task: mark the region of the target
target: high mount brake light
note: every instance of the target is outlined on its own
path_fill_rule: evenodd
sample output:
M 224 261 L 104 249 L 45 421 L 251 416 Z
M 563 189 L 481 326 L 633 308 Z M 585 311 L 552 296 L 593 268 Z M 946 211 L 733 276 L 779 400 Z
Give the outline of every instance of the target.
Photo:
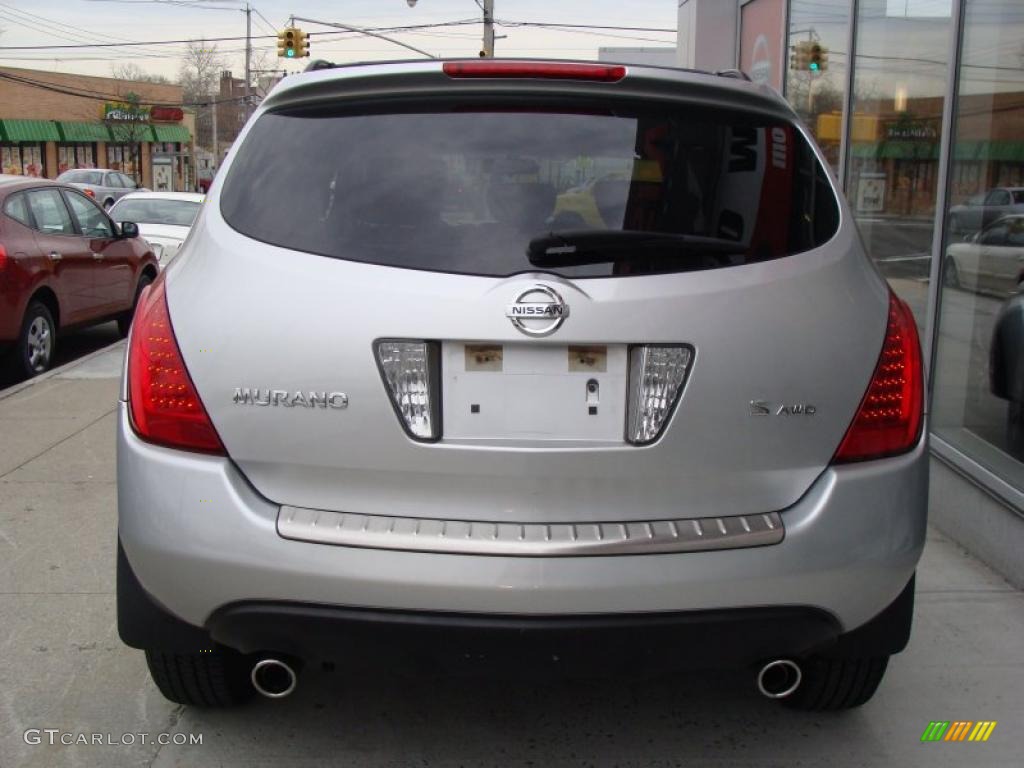
M 179 449 L 219 455 L 227 454 L 190 378 L 173 331 L 167 306 L 164 280 L 161 275 L 141 298 L 133 322 L 129 344 L 128 373 L 130 415 L 134 430 L 144 440 L 159 445 Z
M 912 312 L 906 303 L 890 292 L 888 322 L 881 353 L 867 390 L 855 416 L 832 462 L 843 463 L 876 459 L 904 453 L 912 449 L 919 439 L 923 416 L 923 367 L 916 325 Z
M 510 78 L 578 80 L 604 82 L 618 82 L 626 76 L 626 67 L 619 65 L 609 65 L 577 63 L 529 62 L 486 60 L 488 61 L 447 62 L 442 65 L 444 73 L 453 78 Z

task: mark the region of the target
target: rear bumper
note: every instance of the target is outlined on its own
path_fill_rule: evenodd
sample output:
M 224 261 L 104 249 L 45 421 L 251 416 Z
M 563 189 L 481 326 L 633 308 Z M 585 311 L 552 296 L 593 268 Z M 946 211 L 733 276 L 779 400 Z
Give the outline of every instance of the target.
M 119 531 L 128 562 L 142 589 L 170 614 L 195 627 L 206 627 L 217 612 L 243 602 L 296 603 L 347 609 L 547 617 L 799 608 L 829 616 L 840 633 L 862 626 L 890 605 L 910 581 L 925 542 L 928 462 L 924 439 L 911 454 L 883 461 L 828 468 L 797 504 L 781 513 L 787 535 L 780 544 L 747 549 L 587 558 L 478 556 L 349 548 L 283 539 L 277 532 L 278 506 L 257 495 L 229 460 L 163 449 L 141 442 L 131 431 L 123 402 L 119 418 L 118 461 Z

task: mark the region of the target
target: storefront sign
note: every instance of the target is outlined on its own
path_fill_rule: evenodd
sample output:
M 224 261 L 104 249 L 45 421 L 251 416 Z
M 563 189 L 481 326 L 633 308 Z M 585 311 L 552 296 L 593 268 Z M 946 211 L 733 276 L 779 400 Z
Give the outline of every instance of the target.
M 783 60 L 785 4 L 782 0 L 753 0 L 741 8 L 740 68 L 748 74 L 754 82 L 771 86 L 781 93 L 783 74 Z
M 860 175 L 857 190 L 857 212 L 862 213 L 879 213 L 884 210 L 886 183 L 886 174 L 874 173 L 864 173 Z
M 108 122 L 129 123 L 147 123 L 151 120 L 150 108 L 135 105 L 120 103 L 108 103 L 104 103 L 103 112 L 103 119 Z
M 897 122 L 885 124 L 886 139 L 913 140 L 925 140 L 934 141 L 939 137 L 938 128 L 935 123 L 922 120 L 903 119 Z
M 183 112 L 182 108 L 162 106 L 153 106 L 150 111 L 150 117 L 153 122 L 179 122 L 183 120 Z

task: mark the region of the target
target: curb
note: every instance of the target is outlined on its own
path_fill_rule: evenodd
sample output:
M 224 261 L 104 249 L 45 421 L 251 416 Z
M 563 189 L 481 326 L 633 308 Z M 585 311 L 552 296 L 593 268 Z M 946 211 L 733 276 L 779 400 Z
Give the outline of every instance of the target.
M 38 383 L 57 376 L 82 364 L 108 351 L 117 345 L 125 343 L 124 338 L 91 352 L 75 360 L 14 385 L 0 391 L 0 400 L 5 399 L 22 391 Z

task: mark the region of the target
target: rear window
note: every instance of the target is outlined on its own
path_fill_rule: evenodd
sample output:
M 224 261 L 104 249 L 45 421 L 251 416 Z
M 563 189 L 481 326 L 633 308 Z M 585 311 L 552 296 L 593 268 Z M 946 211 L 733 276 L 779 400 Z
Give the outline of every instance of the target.
M 199 213 L 200 204 L 192 201 L 145 198 L 123 198 L 108 212 L 117 223 L 127 222 L 190 227 Z
M 81 183 L 95 185 L 102 185 L 103 176 L 102 173 L 95 171 L 76 171 L 68 174 L 62 180 L 73 183 Z
M 499 277 L 538 269 L 537 242 L 550 248 L 543 269 L 571 278 L 684 271 L 760 262 L 811 249 L 831 238 L 838 227 L 838 206 L 826 174 L 799 131 L 787 121 L 686 105 L 670 110 L 593 109 L 453 108 L 447 110 L 367 114 L 314 111 L 264 113 L 243 142 L 226 180 L 220 206 L 226 221 L 239 232 L 270 244 L 336 258 L 400 267 Z

